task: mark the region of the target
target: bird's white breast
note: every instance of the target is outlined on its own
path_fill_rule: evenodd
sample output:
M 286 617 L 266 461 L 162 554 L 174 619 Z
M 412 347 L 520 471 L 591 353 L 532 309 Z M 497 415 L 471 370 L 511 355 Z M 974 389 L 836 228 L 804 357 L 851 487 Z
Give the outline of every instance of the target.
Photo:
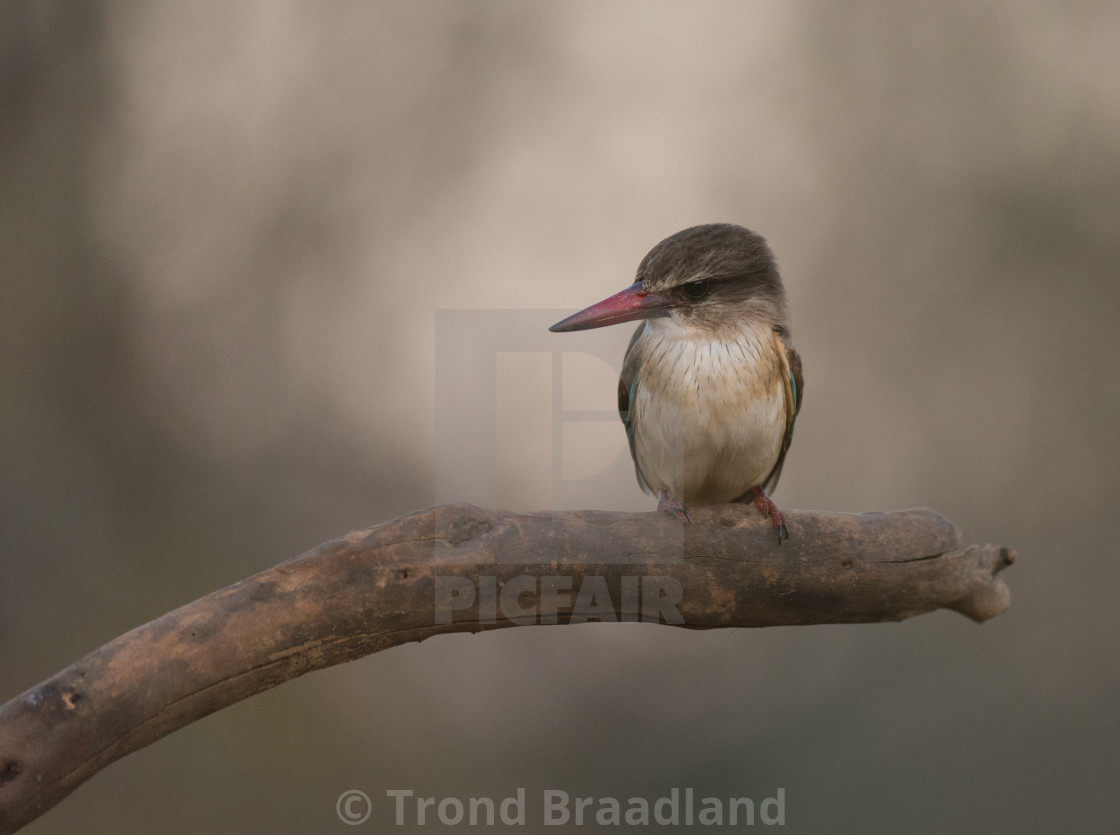
M 731 501 L 765 480 L 779 457 L 785 426 L 784 387 L 772 330 L 766 326 L 744 325 L 713 339 L 709 332 L 683 327 L 667 318 L 648 321 L 635 349 L 643 356 L 630 406 L 634 424 L 634 453 L 637 466 L 652 493 L 664 487 L 671 497 L 696 505 Z

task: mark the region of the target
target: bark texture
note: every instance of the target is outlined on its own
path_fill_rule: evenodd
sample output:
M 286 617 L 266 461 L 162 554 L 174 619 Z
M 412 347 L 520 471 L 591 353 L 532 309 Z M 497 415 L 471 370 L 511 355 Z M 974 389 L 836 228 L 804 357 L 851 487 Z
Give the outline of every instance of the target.
M 219 709 L 302 674 L 394 646 L 448 632 L 476 631 L 530 623 L 641 621 L 704 628 L 896 621 L 943 607 L 980 621 L 996 616 L 1009 605 L 1009 591 L 997 574 L 1015 559 L 1010 549 L 987 545 L 964 547 L 955 525 L 929 510 L 855 514 L 796 512 L 787 515 L 791 538 L 779 546 L 772 526 L 747 504 L 694 508 L 690 526 L 659 513 L 568 512 L 548 513 L 491 512 L 469 505 L 446 505 L 425 510 L 340 538 L 184 606 L 123 635 L 0 707 L 0 833 L 11 832 L 47 811 L 88 778 L 117 759 Z

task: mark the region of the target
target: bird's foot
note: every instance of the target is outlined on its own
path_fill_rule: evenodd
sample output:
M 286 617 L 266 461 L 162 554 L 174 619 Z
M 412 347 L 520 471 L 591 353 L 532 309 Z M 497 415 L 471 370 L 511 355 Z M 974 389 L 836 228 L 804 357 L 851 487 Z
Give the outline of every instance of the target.
M 682 501 L 673 500 L 669 498 L 664 488 L 658 489 L 658 511 L 665 512 L 676 518 L 681 519 L 690 523 L 691 521 L 686 504 Z
M 770 519 L 778 534 L 778 544 L 781 545 L 783 534 L 788 541 L 789 535 L 785 515 L 760 487 L 755 487 L 753 505 L 760 510 L 765 517 Z

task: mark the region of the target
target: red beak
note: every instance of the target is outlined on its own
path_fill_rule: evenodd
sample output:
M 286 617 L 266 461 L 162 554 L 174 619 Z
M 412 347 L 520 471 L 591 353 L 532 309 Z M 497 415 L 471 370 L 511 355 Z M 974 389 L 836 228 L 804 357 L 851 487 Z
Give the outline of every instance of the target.
M 666 315 L 666 311 L 673 303 L 666 297 L 645 291 L 641 282 L 637 282 L 624 290 L 579 312 L 572 315 L 549 328 L 550 332 L 564 332 L 595 328 L 630 321 Z

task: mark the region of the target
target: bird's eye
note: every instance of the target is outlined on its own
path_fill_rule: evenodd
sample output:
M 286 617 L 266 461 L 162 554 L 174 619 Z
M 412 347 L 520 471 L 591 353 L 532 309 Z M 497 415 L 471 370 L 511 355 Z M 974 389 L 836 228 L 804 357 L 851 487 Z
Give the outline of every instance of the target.
M 683 285 L 683 290 L 686 296 L 692 300 L 701 300 L 710 294 L 710 282 L 707 280 L 691 281 Z

